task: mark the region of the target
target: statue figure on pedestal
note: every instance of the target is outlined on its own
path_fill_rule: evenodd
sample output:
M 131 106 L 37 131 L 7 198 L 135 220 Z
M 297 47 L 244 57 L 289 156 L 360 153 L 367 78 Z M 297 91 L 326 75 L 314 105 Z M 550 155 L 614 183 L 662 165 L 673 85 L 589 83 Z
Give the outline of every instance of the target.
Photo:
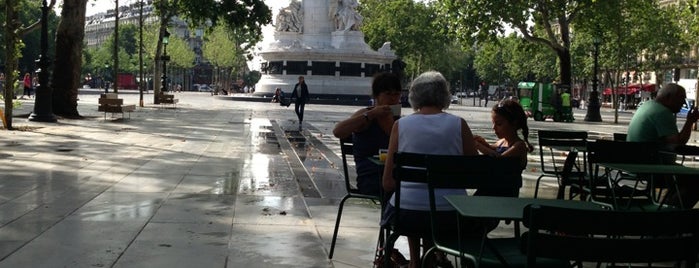
M 331 0 L 330 7 L 330 14 L 329 15 L 333 22 L 337 31 L 358 31 L 362 23 L 363 18 L 357 11 L 358 4 L 357 0 Z
M 303 33 L 303 19 L 304 13 L 301 4 L 298 0 L 293 0 L 287 8 L 280 9 L 279 13 L 276 17 L 276 22 L 275 27 L 276 31 L 283 32 L 296 32 Z

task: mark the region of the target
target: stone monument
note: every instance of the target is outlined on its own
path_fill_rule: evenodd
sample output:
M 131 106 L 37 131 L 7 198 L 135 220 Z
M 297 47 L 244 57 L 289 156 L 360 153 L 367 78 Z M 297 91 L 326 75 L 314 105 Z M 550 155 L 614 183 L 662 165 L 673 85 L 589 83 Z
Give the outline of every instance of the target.
M 388 41 L 377 51 L 372 50 L 365 42 L 363 33 L 359 30 L 364 18 L 357 12 L 358 0 L 292 0 L 288 6 L 279 10 L 274 20 L 274 41 L 260 50 L 259 55 L 262 59 L 262 76 L 256 87 L 255 96 L 272 96 L 276 87 L 281 87 L 286 93 L 290 93 L 299 76 L 304 76 L 312 98 L 353 99 L 358 98 L 367 99 L 371 92 L 371 78 L 376 72 L 391 71 L 391 63 L 397 58 Z

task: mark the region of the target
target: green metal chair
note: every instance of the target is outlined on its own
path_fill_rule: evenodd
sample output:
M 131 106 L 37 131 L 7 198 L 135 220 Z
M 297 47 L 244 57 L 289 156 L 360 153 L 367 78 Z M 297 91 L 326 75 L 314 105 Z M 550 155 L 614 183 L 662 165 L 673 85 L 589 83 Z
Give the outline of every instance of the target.
M 624 209 L 658 210 L 659 195 L 655 189 L 662 189 L 666 183 L 661 179 L 650 180 L 650 178 L 603 169 L 595 164 L 600 163 L 640 163 L 655 164 L 660 162 L 660 156 L 657 143 L 598 140 L 589 142 L 587 146 L 589 178 L 589 189 L 591 201 L 609 205 L 617 210 Z M 635 185 L 627 186 L 619 185 L 620 180 L 632 181 Z
M 350 137 L 346 138 L 340 140 L 341 156 L 343 166 L 344 182 L 347 193 L 342 199 L 339 204 L 334 230 L 328 257 L 329 259 L 333 258 L 336 241 L 340 225 L 343 210 L 345 202 L 349 199 L 360 199 L 369 200 L 378 203 L 382 203 L 382 197 L 378 196 L 368 195 L 359 193 L 358 189 L 352 186 L 348 165 L 348 156 L 353 156 L 353 143 L 351 135 Z M 378 249 L 378 245 L 382 245 L 384 242 L 384 231 L 382 227 L 379 232 L 379 236 L 377 244 L 376 259 L 381 252 Z
M 522 184 L 521 164 L 518 158 L 499 158 L 481 155 L 475 156 L 445 156 L 427 155 L 426 160 L 427 178 L 430 206 L 431 229 L 434 246 L 426 252 L 426 256 L 436 250 L 459 257 L 462 263 L 470 267 L 495 267 L 510 266 L 516 263 L 523 263 L 524 257 L 519 250 L 519 241 L 518 237 L 492 239 L 487 237 L 488 233 L 497 226 L 498 221 L 471 218 L 457 217 L 457 223 L 448 223 L 440 222 L 435 216 L 437 211 L 435 205 L 437 197 L 435 193 L 435 189 L 476 189 L 486 195 L 492 195 L 516 197 Z M 449 224 L 458 224 L 458 230 L 456 234 L 443 232 L 442 227 Z
M 611 263 L 622 263 L 626 265 L 636 263 L 647 265 L 658 262 L 677 262 L 674 267 L 695 267 L 699 250 L 699 210 L 668 210 L 648 212 L 600 210 L 590 210 L 530 205 L 524 209 L 524 218 L 523 223 L 529 230 L 522 235 L 522 248 L 527 257 L 527 267 L 542 267 L 542 261 L 550 263 L 553 259 L 563 262 L 562 267 L 572 267 L 571 262 L 581 268 L 583 262 Z M 681 261 L 686 266 L 681 266 Z
M 553 177 L 557 179 L 559 186 L 557 193 L 557 198 L 562 200 L 565 196 L 565 191 L 566 187 L 570 187 L 569 192 L 569 199 L 574 198 L 576 194 L 581 194 L 581 198 L 585 194 L 583 190 L 585 185 L 581 185 L 580 180 L 570 180 L 561 177 L 564 159 L 561 155 L 566 154 L 579 148 L 586 148 L 588 133 L 585 131 L 566 131 L 540 130 L 537 132 L 540 161 L 540 171 L 543 173 L 537 178 L 535 188 L 534 197 L 537 198 L 541 179 L 545 177 Z M 583 164 L 576 166 L 577 168 L 573 170 L 570 178 L 584 178 L 586 173 L 585 166 L 586 156 L 584 151 L 582 156 Z

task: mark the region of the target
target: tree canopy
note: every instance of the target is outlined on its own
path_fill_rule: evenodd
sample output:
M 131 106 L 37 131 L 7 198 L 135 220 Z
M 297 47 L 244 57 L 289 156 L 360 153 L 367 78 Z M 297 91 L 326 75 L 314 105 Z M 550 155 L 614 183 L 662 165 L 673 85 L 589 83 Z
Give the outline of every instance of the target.
M 507 0 L 498 1 L 482 0 L 437 0 L 440 12 L 449 24 L 449 32 L 466 44 L 471 44 L 477 41 L 483 42 L 504 35 L 506 27 L 514 29 L 526 40 L 543 45 L 555 52 L 558 58 L 559 70 L 558 80 L 563 84 L 571 85 L 571 62 L 570 49 L 571 37 L 570 26 L 580 14 L 582 10 L 588 9 L 593 4 L 594 0 L 550 1 L 529 1 Z
M 417 2 L 412 0 L 365 0 L 360 7 L 360 12 L 365 19 L 361 29 L 367 42 L 372 48 L 377 49 L 382 46 L 384 42 L 391 41 L 391 46 L 396 52 L 407 64 L 406 72 L 415 76 L 421 72 L 433 69 L 441 72 L 448 77 L 464 68 L 469 62 L 469 54 L 460 49 L 460 45 L 454 42 L 441 32 L 444 27 L 442 22 L 438 18 L 437 9 L 430 3 Z

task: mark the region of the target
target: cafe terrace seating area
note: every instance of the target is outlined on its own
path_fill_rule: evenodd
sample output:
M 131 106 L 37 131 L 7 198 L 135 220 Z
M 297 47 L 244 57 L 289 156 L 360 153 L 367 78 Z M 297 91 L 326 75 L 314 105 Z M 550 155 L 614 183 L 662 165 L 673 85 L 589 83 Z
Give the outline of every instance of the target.
M 679 176 L 699 178 L 699 148 L 692 146 L 662 146 L 657 144 L 626 142 L 623 133 L 617 133 L 612 137 L 590 139 L 586 132 L 546 131 L 533 132 L 539 143 L 535 152 L 541 160 L 541 176 L 535 181 L 534 198 L 507 194 L 522 187 L 521 169 L 516 161 L 485 156 L 448 156 L 396 153 L 392 165 L 397 183 L 408 182 L 424 183 L 428 187 L 430 206 L 431 233 L 418 235 L 434 241 L 434 246 L 423 249 L 423 267 L 431 267 L 434 251 L 440 251 L 448 255 L 452 265 L 460 267 L 695 267 L 699 250 L 699 211 L 690 204 L 667 205 L 668 192 L 682 187 L 677 180 Z M 378 251 L 375 267 L 392 267 L 391 258 L 382 258 L 388 252 L 392 252 L 396 239 L 405 234 L 397 222 L 392 222 L 389 227 L 380 231 L 377 240 L 383 251 Z M 447 222 L 441 221 L 435 215 L 437 198 L 444 198 L 453 208 L 457 220 Z M 542 177 L 555 178 L 559 188 L 553 198 L 537 196 Z M 434 190 L 444 188 L 468 189 L 468 195 L 437 196 Z M 511 226 L 494 235 L 491 231 L 496 224 Z M 395 208 L 400 210 L 400 190 L 396 194 Z M 666 164 L 668 159 L 676 159 L 675 164 Z M 336 229 L 341 225 L 339 213 Z

